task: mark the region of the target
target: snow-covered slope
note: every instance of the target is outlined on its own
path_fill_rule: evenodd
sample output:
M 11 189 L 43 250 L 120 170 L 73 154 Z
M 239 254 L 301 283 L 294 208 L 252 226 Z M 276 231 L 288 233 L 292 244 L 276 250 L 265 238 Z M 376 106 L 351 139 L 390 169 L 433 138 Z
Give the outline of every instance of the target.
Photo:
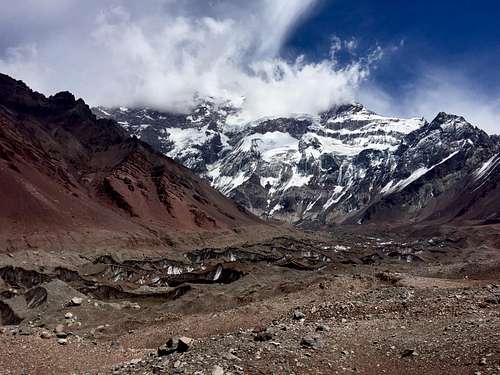
M 484 176 L 493 161 L 492 157 L 498 152 L 498 144 L 485 133 L 466 122 L 463 118 L 441 113 L 430 124 L 421 118 L 405 119 L 384 117 L 370 111 L 359 104 L 341 105 L 316 116 L 298 115 L 285 118 L 265 118 L 241 124 L 238 120 L 238 108 L 230 103 L 219 103 L 212 99 L 203 101 L 188 115 L 162 113 L 147 109 L 97 108 L 93 111 L 100 117 L 114 118 L 133 135 L 141 138 L 160 151 L 179 161 L 210 181 L 214 187 L 238 201 L 258 215 L 300 224 L 352 222 L 361 223 L 380 218 L 379 211 L 392 220 L 418 218 L 426 207 L 469 175 Z

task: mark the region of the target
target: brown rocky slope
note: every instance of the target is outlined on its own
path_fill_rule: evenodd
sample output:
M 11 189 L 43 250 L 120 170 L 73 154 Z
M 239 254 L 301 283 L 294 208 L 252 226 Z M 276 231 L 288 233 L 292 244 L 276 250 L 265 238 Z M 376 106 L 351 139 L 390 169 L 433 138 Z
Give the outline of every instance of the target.
M 0 197 L 0 252 L 12 252 L 18 249 L 35 248 L 55 250 L 66 248 L 90 248 L 115 246 L 142 247 L 161 247 L 169 244 L 168 234 L 178 231 L 199 233 L 260 224 L 259 220 L 202 181 L 187 169 L 155 151 L 135 137 L 131 137 L 113 121 L 96 119 L 82 99 L 76 100 L 69 92 L 62 92 L 48 98 L 31 90 L 22 82 L 0 74 Z

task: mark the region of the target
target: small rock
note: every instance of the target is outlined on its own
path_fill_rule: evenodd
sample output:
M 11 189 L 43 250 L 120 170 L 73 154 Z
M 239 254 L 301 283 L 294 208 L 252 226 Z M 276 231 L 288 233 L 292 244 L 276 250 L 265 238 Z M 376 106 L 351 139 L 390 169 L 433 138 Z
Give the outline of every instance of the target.
M 50 332 L 46 331 L 42 331 L 40 334 L 40 337 L 43 339 L 48 339 L 52 338 L 52 334 Z
M 158 357 L 163 357 L 168 355 L 174 352 L 175 350 L 175 348 L 168 347 L 167 345 L 163 345 L 159 347 L 158 346 L 157 353 Z
M 241 359 L 232 353 L 228 352 L 223 354 L 223 358 L 229 361 L 241 361 Z
M 273 337 L 271 333 L 266 331 L 265 332 L 261 332 L 257 333 L 254 337 L 254 341 L 261 342 L 270 341 L 272 338 Z
M 224 369 L 218 365 L 215 365 L 212 370 L 212 375 L 224 375 Z
M 321 324 L 316 327 L 316 331 L 321 332 L 323 332 L 330 331 L 330 327 L 329 326 L 324 324 Z
M 110 345 L 111 348 L 115 349 L 119 349 L 121 347 L 119 342 L 115 340 L 113 340 Z
M 311 348 L 315 348 L 319 346 L 319 341 L 317 337 L 310 336 L 306 336 L 302 338 L 300 344 L 302 347 Z
M 79 306 L 83 303 L 83 299 L 79 297 L 73 297 L 70 302 L 70 306 Z
M 157 351 L 157 355 L 160 357 L 166 356 L 175 352 L 176 351 L 182 353 L 189 351 L 194 341 L 192 338 L 186 337 L 184 336 L 179 338 L 173 337 L 175 338 L 169 338 L 166 344 L 158 347 Z
M 95 331 L 100 332 L 101 332 L 105 331 L 106 327 L 103 325 L 99 325 L 101 326 L 96 327 Z
M 483 365 L 481 366 L 487 365 L 487 360 L 484 356 L 479 362 L 479 365 Z
M 416 350 L 414 349 L 405 349 L 401 354 L 401 358 L 413 356 L 418 356 L 418 354 Z
M 68 334 L 66 332 L 62 331 L 60 332 L 56 332 L 56 336 L 57 338 L 61 338 L 64 339 L 68 337 Z
M 188 337 L 187 337 L 184 336 L 179 338 L 177 346 L 177 351 L 183 353 L 181 352 L 186 352 L 189 350 L 193 343 L 193 339 Z
M 67 339 L 63 338 L 61 338 L 57 340 L 58 344 L 62 345 L 66 345 L 68 343 Z
M 75 316 L 70 312 L 66 313 L 64 317 L 66 318 L 64 319 L 71 319 Z
M 301 320 L 305 319 L 305 314 L 299 310 L 295 310 L 293 315 L 293 319 L 296 320 Z
M 252 332 L 254 333 L 258 333 L 263 332 L 267 330 L 267 327 L 265 326 L 257 326 L 253 328 Z
M 32 330 L 30 328 L 26 327 L 23 327 L 19 329 L 18 334 L 22 336 L 28 336 L 32 334 Z

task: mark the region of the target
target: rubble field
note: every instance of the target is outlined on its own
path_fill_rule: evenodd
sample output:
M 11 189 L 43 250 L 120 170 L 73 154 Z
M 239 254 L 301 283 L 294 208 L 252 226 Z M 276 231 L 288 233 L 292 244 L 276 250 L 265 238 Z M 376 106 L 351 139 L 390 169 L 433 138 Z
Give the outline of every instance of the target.
M 17 260 L 13 253 L 9 264 L 0 265 L 0 374 L 385 374 L 500 374 L 500 260 L 495 231 L 485 231 L 485 237 L 475 236 L 476 244 L 460 231 L 424 232 L 361 231 L 339 228 L 331 232 L 309 232 L 227 247 L 201 248 L 176 257 L 117 259 L 111 254 L 101 254 L 77 263 L 55 262 L 53 267 Z

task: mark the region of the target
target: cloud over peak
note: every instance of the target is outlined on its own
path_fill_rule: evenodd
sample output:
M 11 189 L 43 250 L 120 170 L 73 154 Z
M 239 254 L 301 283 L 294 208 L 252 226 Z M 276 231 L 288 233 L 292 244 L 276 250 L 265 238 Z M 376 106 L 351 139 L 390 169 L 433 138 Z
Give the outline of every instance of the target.
M 315 4 L 318 0 L 277 0 L 271 1 L 215 0 L 206 2 L 192 1 L 154 0 L 139 4 L 135 1 L 93 0 L 82 2 L 71 0 L 50 0 L 44 3 L 26 0 L 12 8 L 9 16 L 39 14 L 38 25 L 40 32 L 27 29 L 12 36 L 13 44 L 2 41 L 0 56 L 0 70 L 24 80 L 38 90 L 48 93 L 69 89 L 94 104 L 110 105 L 145 105 L 167 110 L 186 111 L 196 96 L 212 96 L 231 100 L 242 96 L 246 98 L 244 107 L 249 117 L 307 112 L 314 113 L 326 109 L 334 104 L 354 100 L 356 89 L 367 76 L 370 62 L 365 59 L 339 67 L 334 58 L 310 63 L 301 55 L 291 62 L 280 58 L 280 51 L 290 32 Z M 349 48 L 356 47 L 352 41 L 342 44 Z M 5 21 L 0 15 L 0 25 Z

